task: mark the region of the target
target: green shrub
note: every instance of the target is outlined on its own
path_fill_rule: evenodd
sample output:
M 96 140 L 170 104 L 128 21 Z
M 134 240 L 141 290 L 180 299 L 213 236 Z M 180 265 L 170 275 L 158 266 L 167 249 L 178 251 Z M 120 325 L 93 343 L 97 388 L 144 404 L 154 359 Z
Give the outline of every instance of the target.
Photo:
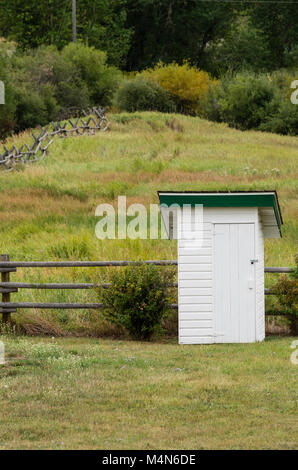
M 14 130 L 16 122 L 15 110 L 16 110 L 15 90 L 12 84 L 12 76 L 8 57 L 1 47 L 2 44 L 0 40 L 0 80 L 4 83 L 5 91 L 5 104 L 0 104 L 0 139 L 3 139 Z
M 23 87 L 16 90 L 16 104 L 17 130 L 23 130 L 27 128 L 32 128 L 37 126 L 38 124 L 43 125 L 48 122 L 45 105 L 41 97 L 38 92 L 31 89 L 31 87 Z
M 55 89 L 53 85 L 51 84 L 46 84 L 40 88 L 40 95 L 43 101 L 45 109 L 46 109 L 46 116 L 47 122 L 54 121 L 58 118 L 60 109 L 60 106 L 57 101 L 57 97 L 55 95 Z
M 222 86 L 220 82 L 217 82 L 215 85 L 208 87 L 208 91 L 205 96 L 201 103 L 201 113 L 202 117 L 212 121 L 219 122 L 222 120 L 221 119 L 219 99 L 222 93 Z
M 25 86 L 17 87 L 15 89 L 16 113 L 16 130 L 19 131 L 29 128 L 33 128 L 39 125 L 44 125 L 51 121 L 55 120 L 58 116 L 59 106 L 54 96 L 53 90 L 50 85 L 43 86 L 35 90 L 31 84 L 25 84 Z
M 172 112 L 176 112 L 176 107 L 174 102 L 169 93 L 156 83 L 152 82 L 141 77 L 138 77 L 133 80 L 125 81 L 116 94 L 116 104 L 121 111 L 135 112 L 136 111 L 149 111 Z
M 277 306 L 279 311 L 289 316 L 290 331 L 293 336 L 297 336 L 298 316 L 298 255 L 296 255 L 296 267 L 293 272 L 290 276 L 284 275 L 280 276 L 279 280 L 273 288 L 273 290 L 277 296 L 278 300 Z
M 298 135 L 298 106 L 291 103 L 290 99 L 284 100 L 280 99 L 281 102 L 277 105 L 278 109 L 274 115 L 269 117 L 259 126 L 260 130 L 286 135 L 290 135 L 294 136 Z
M 67 62 L 73 65 L 75 72 L 75 77 L 78 77 L 87 87 L 91 104 L 105 106 L 110 105 L 115 91 L 119 85 L 120 79 L 120 73 L 115 67 L 107 66 L 106 63 L 106 53 L 102 51 L 97 50 L 93 47 L 89 47 L 80 43 L 70 43 L 69 45 L 65 46 L 61 53 L 62 58 Z
M 273 115 L 277 111 L 276 88 L 274 84 L 267 76 L 244 73 L 240 73 L 229 79 L 223 80 L 218 100 L 219 104 L 221 120 L 227 123 L 231 126 L 243 130 L 252 129 L 256 129 L 269 117 Z
M 293 91 L 293 89 L 291 89 L 291 84 L 296 78 L 297 80 L 297 75 L 298 74 L 293 71 L 285 69 L 281 69 L 271 73 L 269 77 L 277 87 L 283 97 L 291 99 L 290 98 L 290 97 Z
M 281 70 L 275 72 L 270 75 L 256 75 L 248 72 L 235 75 L 228 74 L 213 86 L 209 87 L 208 92 L 205 98 L 202 102 L 202 115 L 209 120 L 220 122 L 227 122 L 230 126 L 238 128 L 242 130 L 255 129 L 287 135 L 298 135 L 298 106 L 293 105 L 289 99 L 293 90 L 290 86 L 295 77 L 293 73 L 285 70 Z
M 103 304 L 110 306 L 104 310 L 105 317 L 112 323 L 125 329 L 133 338 L 141 340 L 149 340 L 160 324 L 168 309 L 167 305 L 169 301 L 169 285 L 173 280 L 174 275 L 173 271 L 151 265 L 145 265 L 138 266 L 133 266 L 118 270 L 110 276 L 111 287 L 103 290 L 102 296 Z
M 111 104 L 113 96 L 120 80 L 120 73 L 117 69 L 106 65 L 106 53 L 79 43 L 71 43 L 60 51 L 54 46 L 42 46 L 36 49 L 16 53 L 10 49 L 8 56 L 0 41 L 0 64 L 5 59 L 6 65 L 3 69 L 9 72 L 9 84 L 11 91 L 7 96 L 12 98 L 12 113 L 4 113 L 5 120 L 2 125 L 20 131 L 30 127 L 69 117 L 78 111 L 97 105 L 107 106 Z M 0 76 L 4 77 L 4 71 Z M 0 123 L 1 119 L 1 109 L 0 111 Z

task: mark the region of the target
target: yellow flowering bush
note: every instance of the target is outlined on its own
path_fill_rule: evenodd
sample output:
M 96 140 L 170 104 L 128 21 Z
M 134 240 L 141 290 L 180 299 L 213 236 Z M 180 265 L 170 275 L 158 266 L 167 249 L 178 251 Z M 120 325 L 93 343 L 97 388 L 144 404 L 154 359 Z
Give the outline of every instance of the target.
M 141 73 L 142 76 L 157 83 L 172 95 L 176 102 L 178 111 L 187 114 L 200 114 L 201 108 L 201 103 L 205 100 L 209 87 L 213 83 L 207 72 L 202 71 L 195 67 L 192 67 L 188 62 L 184 62 L 182 66 L 176 63 L 172 63 L 167 65 L 160 62 L 154 68 L 148 69 Z

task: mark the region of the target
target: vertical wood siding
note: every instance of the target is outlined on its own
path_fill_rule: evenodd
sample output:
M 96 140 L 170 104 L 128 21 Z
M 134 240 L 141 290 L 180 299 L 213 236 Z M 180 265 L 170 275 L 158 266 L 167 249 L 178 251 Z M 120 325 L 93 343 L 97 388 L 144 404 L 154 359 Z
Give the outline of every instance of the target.
M 259 209 L 258 214 L 256 235 L 257 233 L 257 244 L 256 253 L 258 261 L 256 265 L 256 337 L 257 341 L 262 341 L 265 337 L 265 314 L 264 277 L 264 240 L 262 220 Z
M 178 239 L 178 293 L 179 315 L 179 343 L 186 344 L 205 344 L 217 342 L 214 329 L 214 286 L 213 249 L 214 237 L 213 233 L 214 223 L 255 223 L 259 229 L 258 208 L 204 208 L 203 218 L 204 216 L 203 226 L 200 231 L 202 243 L 200 248 L 192 248 L 188 239 Z M 260 286 L 256 285 L 256 293 L 258 293 L 258 313 L 257 324 L 253 326 L 257 330 L 256 339 L 261 341 L 264 316 L 261 297 L 264 298 L 264 284 L 259 271 L 264 268 L 264 256 L 261 262 L 262 246 L 262 235 L 260 231 L 258 239 L 258 256 L 260 261 L 257 265 L 256 283 L 263 282 Z M 187 217 L 182 221 L 187 228 L 191 225 Z

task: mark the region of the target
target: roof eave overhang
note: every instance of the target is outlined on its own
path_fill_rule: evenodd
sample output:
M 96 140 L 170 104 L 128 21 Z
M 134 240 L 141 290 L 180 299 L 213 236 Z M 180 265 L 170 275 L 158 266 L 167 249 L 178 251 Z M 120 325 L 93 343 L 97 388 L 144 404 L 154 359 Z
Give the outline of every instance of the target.
M 277 225 L 281 236 L 281 226 L 283 223 L 282 217 L 276 191 L 271 191 L 231 192 L 199 192 L 189 191 L 185 192 L 171 191 L 158 191 L 158 195 L 160 200 L 160 204 L 168 206 L 175 204 L 182 206 L 185 204 L 194 206 L 197 204 L 201 204 L 206 207 L 269 207 L 273 208 Z

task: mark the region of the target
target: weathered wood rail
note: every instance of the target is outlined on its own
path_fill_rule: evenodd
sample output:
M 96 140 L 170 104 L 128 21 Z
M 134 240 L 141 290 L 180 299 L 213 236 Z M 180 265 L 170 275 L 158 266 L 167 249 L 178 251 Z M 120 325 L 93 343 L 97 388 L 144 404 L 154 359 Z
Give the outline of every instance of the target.
M 9 322 L 11 313 L 17 312 L 17 309 L 82 309 L 100 309 L 106 306 L 101 303 L 53 303 L 25 302 L 11 302 L 11 294 L 18 292 L 19 289 L 50 289 L 54 290 L 71 289 L 91 289 L 100 287 L 104 288 L 108 288 L 110 284 L 108 283 L 97 284 L 93 283 L 36 283 L 10 282 L 10 273 L 17 271 L 17 268 L 37 268 L 86 267 L 110 267 L 139 266 L 145 263 L 158 266 L 177 266 L 177 260 L 157 260 L 135 261 L 32 261 L 11 261 L 8 254 L 0 255 L 0 271 L 1 275 L 0 292 L 2 295 L 2 302 L 0 302 L 0 313 L 2 313 L 2 322 Z M 289 273 L 293 270 L 288 267 L 265 267 L 264 273 Z M 283 312 L 271 311 L 265 313 L 268 315 L 283 315 Z M 264 295 L 275 295 L 270 289 L 265 289 Z M 178 309 L 178 304 L 174 303 L 168 305 L 173 309 Z M 178 283 L 173 283 L 170 287 L 177 288 Z

